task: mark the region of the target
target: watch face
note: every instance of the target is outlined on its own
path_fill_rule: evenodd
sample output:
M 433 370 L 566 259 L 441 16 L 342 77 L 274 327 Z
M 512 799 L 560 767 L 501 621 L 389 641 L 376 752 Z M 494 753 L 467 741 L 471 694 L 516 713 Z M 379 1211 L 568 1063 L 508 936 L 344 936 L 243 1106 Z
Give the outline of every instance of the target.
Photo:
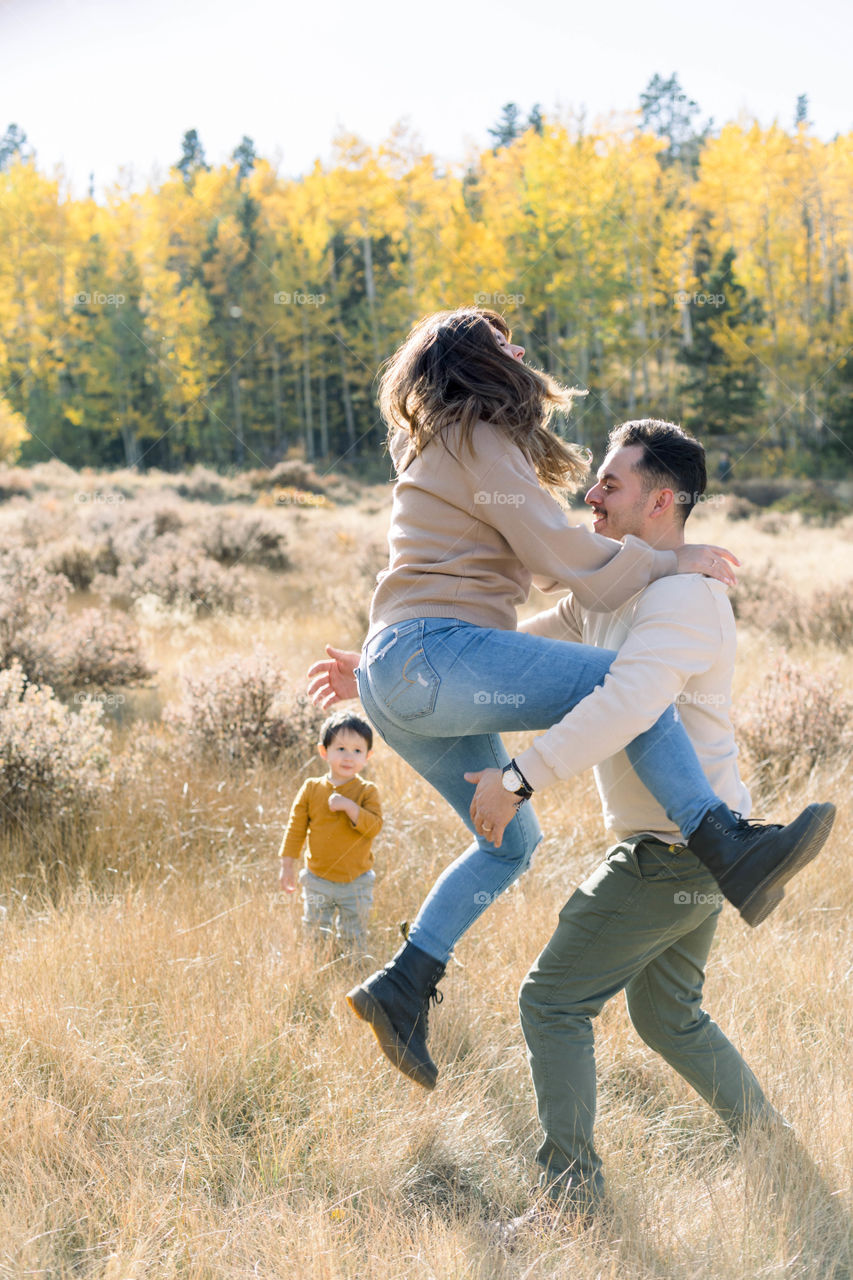
M 522 780 L 515 770 L 509 768 L 503 772 L 502 779 L 502 784 L 505 789 L 511 792 L 517 792 L 523 785 Z

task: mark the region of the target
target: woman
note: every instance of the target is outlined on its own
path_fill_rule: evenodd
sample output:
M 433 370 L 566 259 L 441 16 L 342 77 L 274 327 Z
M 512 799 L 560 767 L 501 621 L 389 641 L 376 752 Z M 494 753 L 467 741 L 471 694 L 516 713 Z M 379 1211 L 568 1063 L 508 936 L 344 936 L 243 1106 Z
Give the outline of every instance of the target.
M 484 310 L 464 309 L 432 316 L 419 323 L 385 367 L 379 397 L 397 477 L 391 521 L 389 568 L 380 575 L 371 606 L 369 630 L 356 673 L 362 706 L 384 739 L 444 796 L 477 838 L 438 878 L 394 959 L 346 997 L 356 1014 L 369 1023 L 389 1060 L 423 1087 L 433 1089 L 438 1074 L 426 1048 L 427 1009 L 457 939 L 528 866 L 542 833 L 528 800 L 544 770 L 535 744 L 511 762 L 498 734 L 504 731 L 549 729 L 604 680 L 614 653 L 516 632 L 516 606 L 526 599 L 533 578 L 542 590 L 570 589 L 584 606 L 605 611 L 616 608 L 656 578 L 675 572 L 700 572 L 732 584 L 728 550 L 697 545 L 660 553 L 631 536 L 620 543 L 572 525 L 552 492 L 580 479 L 586 468 L 581 452 L 552 433 L 546 424 L 556 408 L 567 409 L 574 394 L 525 364 L 501 316 Z M 716 797 L 672 708 L 626 748 L 633 768 L 751 924 L 760 921 L 782 896 L 765 884 L 783 861 L 790 874 L 812 856 L 819 833 L 812 814 L 787 828 L 760 828 L 737 819 Z M 356 656 L 341 655 L 312 668 L 311 696 L 325 705 L 355 692 L 348 677 Z M 514 813 L 504 831 L 493 802 L 495 769 Z M 608 756 L 627 746 L 617 724 L 611 724 Z M 471 782 L 486 774 L 476 793 Z

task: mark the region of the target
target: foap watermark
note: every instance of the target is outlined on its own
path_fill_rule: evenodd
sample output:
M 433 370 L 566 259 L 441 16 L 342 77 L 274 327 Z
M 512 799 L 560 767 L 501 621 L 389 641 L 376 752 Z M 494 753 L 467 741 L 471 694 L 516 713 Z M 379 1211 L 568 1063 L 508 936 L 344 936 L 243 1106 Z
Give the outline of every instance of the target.
M 681 705 L 685 704 L 699 706 L 727 706 L 730 700 L 726 694 L 718 693 L 705 693 L 698 691 L 682 691 L 675 699 L 676 704 Z
M 726 495 L 722 494 L 694 493 L 687 491 L 679 491 L 674 494 L 673 500 L 677 504 L 695 506 L 701 503 L 708 505 L 720 505 L 726 503 Z
M 675 293 L 675 301 L 681 308 L 689 305 L 719 308 L 726 305 L 726 295 L 722 294 L 695 293 L 691 294 L 683 290 Z
M 321 306 L 326 303 L 326 295 L 321 293 L 316 294 L 312 293 L 280 291 L 273 294 L 273 300 L 276 305 Z
M 125 502 L 125 497 L 123 494 L 108 490 L 106 491 L 78 491 L 74 496 L 74 501 L 79 504 L 106 505 L 118 505 Z
M 523 293 L 479 292 L 474 295 L 475 305 L 489 307 L 525 305 L 526 297 Z
M 526 697 L 522 693 L 480 690 L 473 694 L 473 702 L 478 705 L 503 705 L 522 706 L 526 701 Z
M 526 501 L 525 494 L 509 493 L 501 491 L 477 491 L 474 495 L 474 505 L 521 506 Z
M 278 488 L 273 491 L 274 504 L 281 506 L 320 507 L 329 505 L 328 500 L 324 494 L 318 494 L 295 488 Z
M 73 701 L 78 705 L 99 705 L 103 707 L 116 708 L 122 705 L 127 701 L 125 695 L 121 694 L 81 692 L 75 693 Z
M 710 905 L 722 908 L 724 901 L 723 893 L 692 891 L 676 891 L 673 896 L 674 904 L 686 906 L 695 905 Z
M 81 291 L 76 293 L 73 298 L 73 305 L 78 306 L 122 306 L 126 300 L 126 295 L 109 293 Z

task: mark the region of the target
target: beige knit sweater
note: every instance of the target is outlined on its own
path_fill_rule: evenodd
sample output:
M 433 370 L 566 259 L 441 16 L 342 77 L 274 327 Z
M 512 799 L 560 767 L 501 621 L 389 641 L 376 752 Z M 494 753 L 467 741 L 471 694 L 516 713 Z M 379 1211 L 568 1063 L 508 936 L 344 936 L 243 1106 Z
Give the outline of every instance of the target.
M 717 796 L 746 817 L 752 808 L 749 793 L 740 777 L 731 715 L 736 639 L 735 620 L 723 585 L 700 575 L 680 575 L 654 583 L 611 614 L 589 613 L 571 596 L 521 625 L 523 631 L 541 636 L 619 650 L 605 682 L 516 758 L 525 776 L 537 790 L 581 773 L 593 764 L 607 828 L 619 838 L 648 832 L 668 842 L 682 835 L 636 775 L 622 747 L 652 724 L 667 707 L 674 702 L 704 771 Z
M 562 506 L 540 486 L 534 468 L 504 432 L 483 421 L 474 428 L 471 450 L 461 445 L 458 427 L 429 443 L 421 454 L 400 470 L 410 437 L 400 430 L 392 443 L 392 457 L 398 470 L 389 532 L 390 566 L 379 576 L 371 607 L 368 639 L 391 624 L 415 617 L 448 617 L 490 628 L 509 630 L 516 628 L 516 607 L 527 598 L 532 582 L 543 592 L 570 589 L 584 608 L 610 612 L 652 581 L 676 573 L 676 557 L 673 551 L 657 551 L 632 536 L 619 543 L 572 524 Z

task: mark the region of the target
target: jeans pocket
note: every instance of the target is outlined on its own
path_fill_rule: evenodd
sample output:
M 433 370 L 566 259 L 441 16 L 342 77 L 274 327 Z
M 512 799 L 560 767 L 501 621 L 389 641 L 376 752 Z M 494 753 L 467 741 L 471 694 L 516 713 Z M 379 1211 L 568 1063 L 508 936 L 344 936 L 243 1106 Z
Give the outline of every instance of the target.
M 382 644 L 372 643 L 359 674 L 360 680 L 367 679 L 373 699 L 394 719 L 405 723 L 431 714 L 434 708 L 441 681 L 426 657 L 423 646 L 423 625 L 414 628 L 408 628 L 405 635 L 395 635 L 393 628 L 381 636 Z

